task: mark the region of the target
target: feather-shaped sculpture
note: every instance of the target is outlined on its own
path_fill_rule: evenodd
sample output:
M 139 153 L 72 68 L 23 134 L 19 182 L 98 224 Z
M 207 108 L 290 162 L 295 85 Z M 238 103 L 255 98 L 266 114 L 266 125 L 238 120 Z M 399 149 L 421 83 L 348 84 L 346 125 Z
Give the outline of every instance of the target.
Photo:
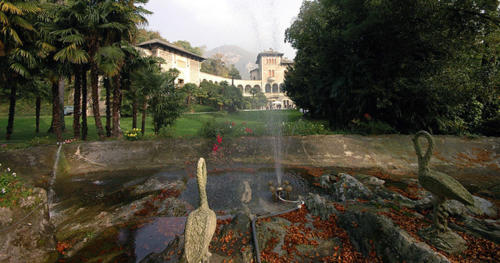
M 456 200 L 466 205 L 473 205 L 474 201 L 472 196 L 457 180 L 446 174 L 439 172 L 430 170 L 429 164 L 434 146 L 433 138 L 427 131 L 419 131 L 413 139 L 414 145 L 418 159 L 418 180 L 422 187 L 434 195 L 433 219 L 434 227 L 440 231 L 447 231 L 447 215 L 443 210 L 442 205 L 447 199 Z M 425 155 L 422 155 L 422 151 L 418 140 L 422 135 L 428 142 L 428 147 Z
M 216 213 L 209 208 L 206 191 L 207 175 L 205 160 L 201 157 L 198 162 L 197 173 L 197 177 L 200 199 L 200 207 L 189 214 L 185 229 L 185 244 L 184 249 L 187 262 L 192 263 L 207 262 L 211 254 L 208 250 L 212 238 L 216 228 Z

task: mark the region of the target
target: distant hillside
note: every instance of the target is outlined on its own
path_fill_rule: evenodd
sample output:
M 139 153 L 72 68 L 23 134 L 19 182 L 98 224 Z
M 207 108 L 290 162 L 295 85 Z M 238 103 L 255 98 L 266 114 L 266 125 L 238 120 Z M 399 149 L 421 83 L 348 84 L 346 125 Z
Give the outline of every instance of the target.
M 241 48 L 237 46 L 231 45 L 224 45 L 205 52 L 204 55 L 206 57 L 211 57 L 216 54 L 219 53 L 224 55 L 224 62 L 229 65 L 234 64 L 239 71 L 243 79 L 250 79 L 249 71 L 255 67 L 255 63 L 257 54 L 248 51 Z

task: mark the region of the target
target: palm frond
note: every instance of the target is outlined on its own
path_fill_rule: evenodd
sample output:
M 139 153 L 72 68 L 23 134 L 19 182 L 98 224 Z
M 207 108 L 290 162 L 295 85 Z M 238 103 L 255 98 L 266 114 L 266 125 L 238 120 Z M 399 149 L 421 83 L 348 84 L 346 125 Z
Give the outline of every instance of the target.
M 0 10 L 4 12 L 11 13 L 9 14 L 23 15 L 23 11 L 15 5 L 12 3 L 6 1 L 2 1 L 0 4 Z
M 124 25 L 120 23 L 116 22 L 109 22 L 111 23 L 106 23 L 98 26 L 99 28 L 104 29 L 113 29 L 117 30 L 122 31 L 128 28 Z
M 11 51 L 11 53 L 15 58 L 17 60 L 24 62 L 30 68 L 34 67 L 36 63 L 36 59 L 35 59 L 34 55 L 27 50 L 19 48 L 15 48 L 15 49 Z
M 72 44 L 60 50 L 54 55 L 54 59 L 55 61 L 66 62 L 70 62 L 76 64 L 83 64 L 88 62 L 88 56 L 86 52 L 80 49 L 75 45 L 77 44 Z
M 20 75 L 24 77 L 29 77 L 30 75 L 29 71 L 20 63 L 12 63 L 9 68 L 13 71 Z
M 96 55 L 95 59 L 98 65 L 100 70 L 104 72 L 105 75 L 109 76 L 113 76 L 119 73 L 121 66 L 124 62 L 125 56 L 124 52 L 117 46 L 107 46 L 99 49 Z
M 23 42 L 16 31 L 12 28 L 9 28 L 9 34 L 12 39 L 17 43 L 15 44 L 22 45 L 23 45 Z
M 0 23 L 5 24 L 3 25 L 8 25 L 9 23 L 9 21 L 6 14 L 4 12 L 0 11 Z
M 64 43 L 73 43 L 79 45 L 85 44 L 84 43 L 84 37 L 80 34 L 74 34 L 72 35 L 68 35 L 60 38 L 59 40 L 63 42 Z
M 33 25 L 26 20 L 20 16 L 12 16 L 10 21 L 12 25 L 16 25 L 23 28 L 24 29 L 32 31 L 34 30 Z
M 36 13 L 41 11 L 42 10 L 35 1 L 27 1 L 25 2 L 19 1 L 15 3 L 16 6 L 24 12 L 27 13 Z

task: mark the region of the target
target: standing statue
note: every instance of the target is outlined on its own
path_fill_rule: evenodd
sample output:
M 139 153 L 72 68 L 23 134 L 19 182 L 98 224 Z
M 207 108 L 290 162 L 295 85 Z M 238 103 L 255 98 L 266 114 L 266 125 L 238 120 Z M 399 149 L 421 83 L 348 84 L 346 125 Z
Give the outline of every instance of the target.
M 449 199 L 458 201 L 466 205 L 474 205 L 474 201 L 472 196 L 457 180 L 446 174 L 439 172 L 430 170 L 429 165 L 434 145 L 432 137 L 427 131 L 419 131 L 413 139 L 414 145 L 418 159 L 418 180 L 422 187 L 431 192 L 434 198 L 433 217 L 434 228 L 440 232 L 444 232 L 448 231 L 447 222 L 447 218 L 448 214 L 443 209 L 442 204 Z M 418 140 L 422 135 L 428 140 L 428 148 L 424 157 L 422 154 L 421 148 Z
M 204 159 L 200 158 L 198 162 L 197 171 L 197 177 L 200 199 L 200 207 L 189 214 L 185 229 L 185 246 L 184 244 L 185 257 L 188 263 L 192 263 L 207 262 L 211 255 L 209 251 L 209 245 L 216 228 L 216 215 L 214 211 L 209 208 L 208 204 L 206 191 L 207 175 L 206 163 Z

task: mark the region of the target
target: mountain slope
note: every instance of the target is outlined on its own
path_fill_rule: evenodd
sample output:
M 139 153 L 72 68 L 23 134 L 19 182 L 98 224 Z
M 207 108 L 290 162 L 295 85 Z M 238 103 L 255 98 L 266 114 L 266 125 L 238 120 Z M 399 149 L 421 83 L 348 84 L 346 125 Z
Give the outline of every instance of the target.
M 255 62 L 257 55 L 256 53 L 253 53 L 234 45 L 224 45 L 205 52 L 204 55 L 206 57 L 211 57 L 216 54 L 219 53 L 223 55 L 223 60 L 227 65 L 234 64 L 239 71 L 243 79 L 249 79 L 249 71 L 255 67 Z

